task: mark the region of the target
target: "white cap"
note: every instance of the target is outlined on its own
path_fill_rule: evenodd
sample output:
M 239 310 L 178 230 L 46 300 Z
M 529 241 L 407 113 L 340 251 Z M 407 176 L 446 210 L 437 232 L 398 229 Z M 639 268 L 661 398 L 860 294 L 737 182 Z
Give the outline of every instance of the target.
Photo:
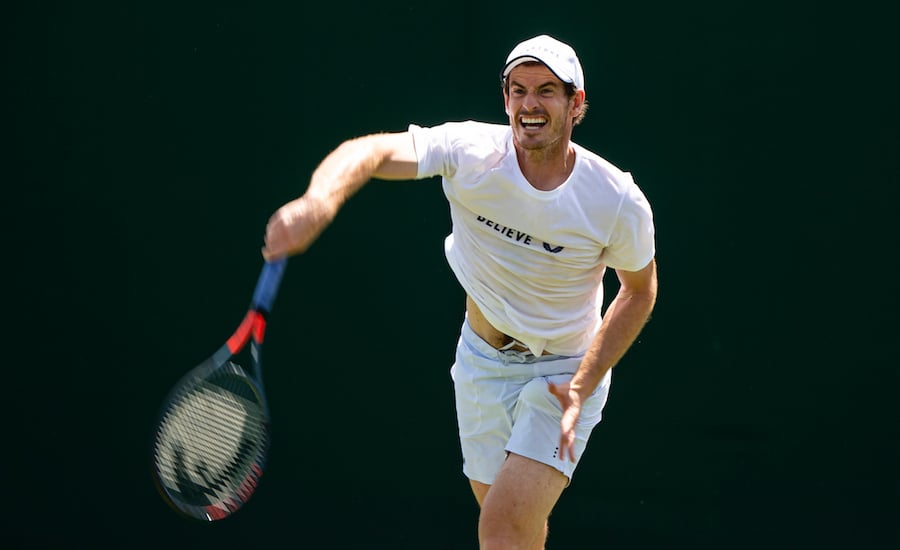
M 581 65 L 573 48 L 566 44 L 548 35 L 540 35 L 520 43 L 510 52 L 500 78 L 506 78 L 513 68 L 524 62 L 531 61 L 541 62 L 549 68 L 558 78 L 564 82 L 573 84 L 576 89 L 584 90 L 584 77 Z

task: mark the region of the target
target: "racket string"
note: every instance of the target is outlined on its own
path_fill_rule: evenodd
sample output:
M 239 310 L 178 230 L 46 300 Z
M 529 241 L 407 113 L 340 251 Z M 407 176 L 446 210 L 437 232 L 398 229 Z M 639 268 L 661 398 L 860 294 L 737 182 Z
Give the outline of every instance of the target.
M 197 506 L 206 506 L 217 503 L 233 508 L 235 496 L 244 502 L 254 490 L 261 471 L 261 465 L 268 442 L 267 415 L 263 404 L 257 399 L 246 399 L 247 395 L 256 395 L 243 378 L 230 377 L 234 380 L 216 380 L 214 384 L 205 381 L 192 385 L 171 401 L 169 409 L 164 413 L 157 438 L 156 461 L 159 477 L 168 492 Z

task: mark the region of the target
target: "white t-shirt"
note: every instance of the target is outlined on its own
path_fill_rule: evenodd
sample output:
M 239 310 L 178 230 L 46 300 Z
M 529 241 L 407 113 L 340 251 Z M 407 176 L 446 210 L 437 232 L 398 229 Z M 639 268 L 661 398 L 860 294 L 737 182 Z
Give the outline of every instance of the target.
M 606 266 L 634 272 L 646 266 L 655 255 L 654 228 L 650 205 L 631 177 L 594 153 L 572 143 L 576 158 L 572 174 L 562 185 L 551 191 L 539 191 L 529 184 L 518 166 L 510 126 L 470 121 L 446 123 L 429 129 L 410 124 L 418 159 L 418 179 L 442 175 L 443 189 L 450 205 L 452 232 L 445 240 L 446 257 L 460 284 L 494 327 L 526 345 L 536 356 L 545 351 L 561 355 L 584 354 L 600 327 L 603 296 L 602 281 Z

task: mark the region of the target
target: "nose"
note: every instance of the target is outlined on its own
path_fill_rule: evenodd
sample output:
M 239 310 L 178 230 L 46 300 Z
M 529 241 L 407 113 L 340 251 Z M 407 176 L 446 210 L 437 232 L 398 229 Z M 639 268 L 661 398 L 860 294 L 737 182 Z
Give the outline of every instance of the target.
M 527 93 L 523 99 L 522 106 L 525 111 L 530 111 L 536 108 L 539 104 L 539 102 L 536 94 L 532 93 Z

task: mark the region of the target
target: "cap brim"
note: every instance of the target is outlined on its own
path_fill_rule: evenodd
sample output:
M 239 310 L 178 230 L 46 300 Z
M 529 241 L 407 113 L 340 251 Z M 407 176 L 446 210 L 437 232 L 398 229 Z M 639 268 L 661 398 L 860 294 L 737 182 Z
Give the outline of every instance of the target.
M 531 61 L 541 63 L 545 65 L 547 64 L 545 62 L 533 56 L 529 56 L 521 56 L 508 61 L 501 74 L 502 78 L 508 76 L 512 69 L 521 64 L 527 62 Z
M 505 79 L 514 68 L 523 63 L 528 62 L 537 62 L 542 64 L 545 66 L 561 81 L 568 84 L 574 84 L 574 80 L 564 78 L 550 65 L 544 61 L 536 57 L 527 55 L 523 55 L 509 61 L 501 74 L 501 79 Z

